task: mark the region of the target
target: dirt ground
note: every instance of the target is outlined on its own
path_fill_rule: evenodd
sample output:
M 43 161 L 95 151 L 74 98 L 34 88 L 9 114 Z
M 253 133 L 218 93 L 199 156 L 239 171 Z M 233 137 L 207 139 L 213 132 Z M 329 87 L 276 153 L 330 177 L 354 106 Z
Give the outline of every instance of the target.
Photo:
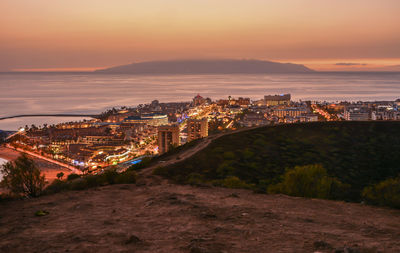
M 29 200 L 0 203 L 0 252 L 179 252 L 202 253 L 233 252 L 400 252 L 400 210 L 395 210 L 342 202 L 297 198 L 280 195 L 264 195 L 245 190 L 184 186 L 171 184 L 158 178 L 136 185 L 116 185 L 97 188 L 84 191 L 66 192 Z M 45 216 L 37 217 L 34 212 L 45 210 L 50 213 Z

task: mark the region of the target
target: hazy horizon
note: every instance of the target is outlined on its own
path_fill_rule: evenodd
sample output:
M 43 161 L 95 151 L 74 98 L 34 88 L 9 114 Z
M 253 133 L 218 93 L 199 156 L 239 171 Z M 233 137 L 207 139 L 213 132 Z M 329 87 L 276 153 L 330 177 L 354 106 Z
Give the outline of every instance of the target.
M 279 61 L 263 60 L 252 58 L 236 58 L 238 59 L 230 58 L 201 58 L 197 59 L 193 58 L 184 58 L 180 59 L 169 59 L 159 60 L 137 61 L 124 64 L 101 67 L 72 68 L 42 68 L 20 69 L 15 69 L 7 71 L 0 71 L 0 73 L 52 73 L 50 72 L 59 73 L 94 73 L 98 70 L 100 70 L 122 66 L 138 63 L 155 62 L 165 62 L 188 61 L 202 61 L 239 60 L 243 60 L 244 61 L 251 60 L 273 62 L 285 64 L 288 63 L 303 65 L 308 68 L 317 72 L 400 72 L 400 65 L 392 65 L 396 63 L 394 62 L 388 65 L 382 65 L 382 61 L 376 60 L 374 64 L 360 63 L 347 61 L 343 62 L 328 61 L 324 63 L 320 61 L 312 61 L 309 63 L 304 64 L 298 61 Z

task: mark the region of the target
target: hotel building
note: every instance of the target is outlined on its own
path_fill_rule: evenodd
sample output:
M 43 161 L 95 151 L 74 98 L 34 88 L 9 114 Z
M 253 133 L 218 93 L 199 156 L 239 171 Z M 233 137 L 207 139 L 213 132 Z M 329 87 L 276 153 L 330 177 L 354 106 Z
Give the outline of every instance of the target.
M 159 154 L 167 153 L 171 146 L 179 146 L 180 142 L 179 139 L 179 134 L 180 132 L 179 125 L 164 125 L 158 127 L 158 140 Z
M 147 114 L 143 114 L 140 116 L 131 116 L 125 119 L 124 122 L 124 123 L 128 123 L 135 124 L 143 123 L 154 126 L 158 126 L 168 124 L 168 116 L 164 114 L 153 113 L 149 113 Z
M 204 119 L 188 119 L 187 123 L 188 135 L 188 142 L 192 141 L 193 140 L 205 137 L 209 136 L 208 135 L 208 122 L 207 118 L 202 118 Z
M 287 104 L 290 104 L 291 96 L 290 94 L 283 94 L 279 95 L 268 95 L 264 96 L 264 99 L 265 105 L 271 106 Z

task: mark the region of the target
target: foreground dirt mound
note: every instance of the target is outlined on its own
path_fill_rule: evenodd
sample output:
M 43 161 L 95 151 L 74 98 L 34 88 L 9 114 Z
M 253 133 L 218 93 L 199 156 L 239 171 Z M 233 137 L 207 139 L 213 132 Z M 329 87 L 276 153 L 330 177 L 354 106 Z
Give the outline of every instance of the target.
M 0 252 L 182 252 L 201 253 L 234 252 L 400 252 L 400 211 L 339 202 L 297 198 L 277 195 L 259 195 L 249 191 L 215 188 L 202 188 L 164 183 L 138 186 L 132 185 L 117 185 L 99 188 L 86 191 L 62 193 L 31 200 L 0 204 Z M 43 216 L 36 216 L 35 213 L 40 210 L 49 212 L 42 212 Z

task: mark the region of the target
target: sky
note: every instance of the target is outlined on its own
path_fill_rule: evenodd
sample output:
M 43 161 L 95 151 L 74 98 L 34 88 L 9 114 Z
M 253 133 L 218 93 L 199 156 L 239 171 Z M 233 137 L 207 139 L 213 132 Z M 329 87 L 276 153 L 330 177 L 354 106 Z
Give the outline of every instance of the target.
M 208 58 L 257 59 L 301 63 L 318 70 L 350 70 L 377 69 L 400 64 L 400 0 L 199 0 L 56 0 L 0 0 L 0 71 L 31 70 L 88 70 L 143 61 L 160 60 Z

